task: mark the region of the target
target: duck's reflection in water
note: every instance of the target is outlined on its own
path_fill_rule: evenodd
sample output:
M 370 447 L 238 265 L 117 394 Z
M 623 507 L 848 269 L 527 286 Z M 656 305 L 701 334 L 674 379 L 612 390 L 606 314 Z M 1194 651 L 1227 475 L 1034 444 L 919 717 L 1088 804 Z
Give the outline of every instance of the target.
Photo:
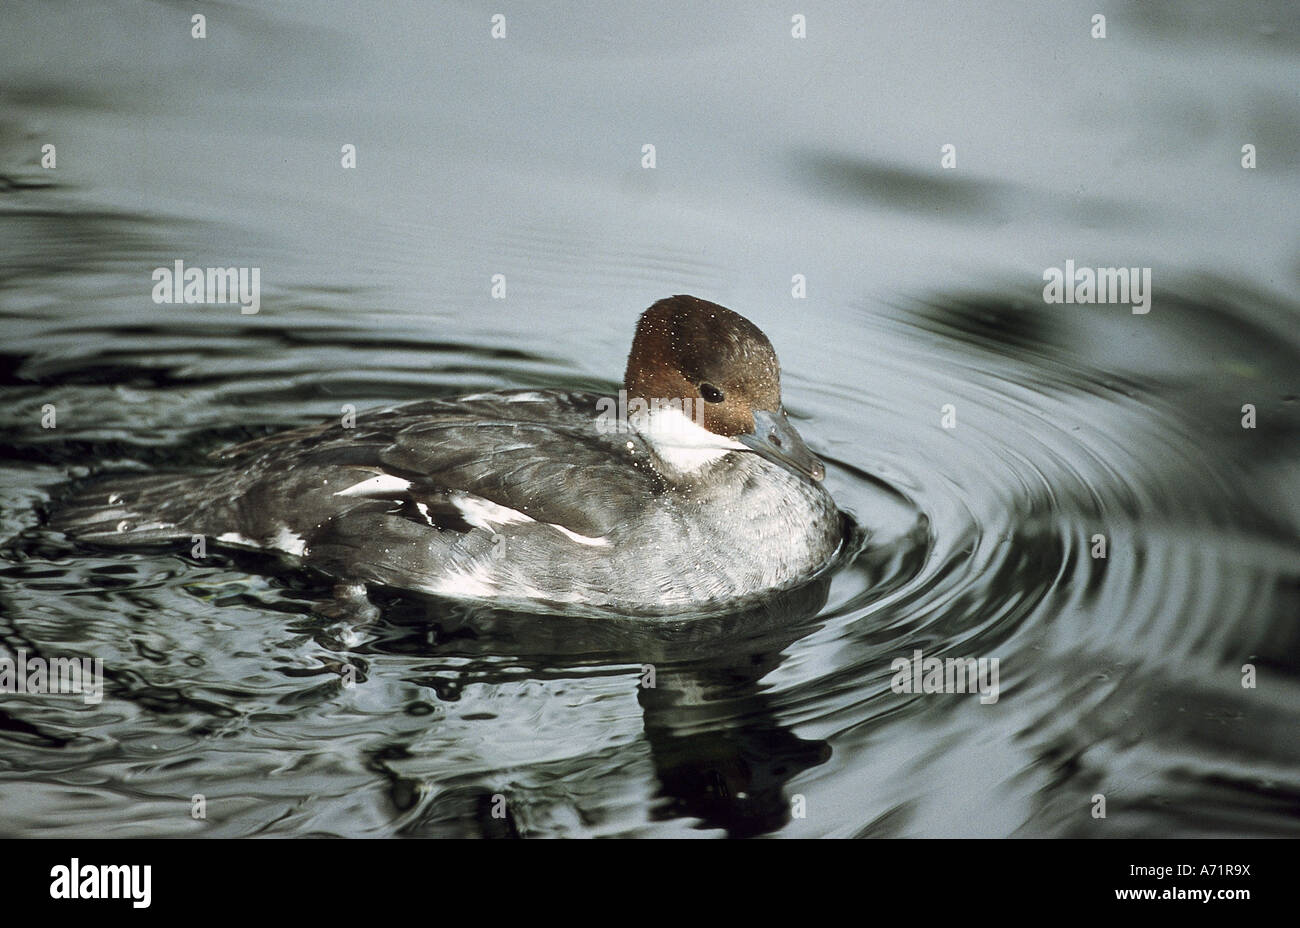
M 826 577 L 740 613 L 687 620 L 596 621 L 589 618 L 526 615 L 468 608 L 406 595 L 383 604 L 384 616 L 409 633 L 426 621 L 425 655 L 453 650 L 458 654 L 509 655 L 525 665 L 540 657 L 551 669 L 559 656 L 608 672 L 610 664 L 641 666 L 632 679 L 643 714 L 644 733 L 658 784 L 651 820 L 697 818 L 702 829 L 720 829 L 730 836 L 751 836 L 777 831 L 789 821 L 798 803 L 786 786 L 798 773 L 829 760 L 832 751 L 826 742 L 801 739 L 783 722 L 759 683 L 782 662 L 786 648 L 818 627 L 814 619 L 826 602 L 830 579 Z M 483 793 L 475 802 L 483 836 L 526 834 L 511 821 L 508 828 L 491 815 L 490 797 Z M 408 819 L 404 833 L 439 833 L 434 814 L 427 822 L 409 799 L 400 805 L 424 824 Z M 413 634 L 380 643 L 380 650 L 414 652 Z M 394 777 L 394 789 L 406 793 L 412 785 Z M 492 683 L 491 672 L 475 682 Z

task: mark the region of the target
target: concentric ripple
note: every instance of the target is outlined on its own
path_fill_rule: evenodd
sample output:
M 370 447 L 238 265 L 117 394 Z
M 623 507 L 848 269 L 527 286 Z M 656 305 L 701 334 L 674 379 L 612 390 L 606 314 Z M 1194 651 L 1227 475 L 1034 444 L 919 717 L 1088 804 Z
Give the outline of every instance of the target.
M 1293 497 L 1296 386 L 1275 332 L 1267 335 L 1276 368 L 1233 389 L 1129 373 L 1085 350 L 1115 337 L 1132 320 L 1103 312 L 1064 317 L 1005 296 L 954 296 L 844 314 L 854 338 L 881 346 L 868 369 L 831 356 L 829 368 L 855 372 L 851 382 L 814 384 L 793 370 L 787 388 L 799 426 L 830 462 L 829 488 L 869 532 L 852 562 L 809 587 L 739 617 L 650 623 L 496 614 L 381 592 L 381 618 L 366 626 L 332 613 L 330 589 L 280 563 L 216 558 L 204 563 L 168 554 L 103 555 L 74 549 L 39 527 L 42 500 L 83 469 L 195 464 L 203 451 L 252 430 L 306 421 L 331 389 L 301 365 L 345 347 L 369 353 L 369 394 L 392 401 L 410 395 L 402 369 L 383 372 L 384 359 L 405 356 L 412 368 L 462 370 L 474 388 L 564 381 L 563 367 L 518 353 L 379 343 L 363 349 L 324 330 L 263 342 L 243 371 L 214 375 L 228 349 L 199 343 L 177 369 L 167 327 L 134 331 L 126 362 L 89 347 L 54 370 L 35 352 L 6 389 L 15 405 L 51 389 L 96 404 L 96 422 L 50 432 L 20 427 L 4 470 L 9 563 L 1 569 L 5 653 L 102 656 L 108 683 L 99 706 L 15 694 L 3 704 L 5 831 L 36 834 L 672 834 L 684 826 L 738 834 L 1092 834 L 1089 799 L 1103 793 L 1125 831 L 1292 833 L 1299 789 L 1294 738 L 1297 549 Z M 998 700 L 982 704 L 977 695 L 894 693 L 892 661 L 923 655 L 998 659 Z M 1163 312 L 1201 314 L 1206 352 L 1265 356 L 1242 340 L 1239 309 L 1169 302 Z M 139 394 L 95 385 L 166 368 L 135 427 Z M 1240 429 L 1237 397 L 1249 393 L 1274 429 L 1266 436 Z M 183 814 L 194 793 L 211 797 L 207 822 Z M 1243 690 L 1241 666 L 1256 665 L 1261 686 Z
M 820 6 L 803 42 L 765 13 L 635 4 L 593 15 L 514 10 L 509 41 L 490 40 L 474 5 L 448 7 L 425 29 L 414 12 L 356 18 L 341 4 L 224 5 L 209 53 L 151 5 L 9 4 L 0 52 L 0 655 L 102 659 L 103 700 L 0 692 L 0 834 L 37 836 L 462 835 L 1099 836 L 1300 834 L 1300 307 L 1295 303 L 1296 47 L 1288 4 L 1140 5 L 1103 43 L 1086 37 L 1087 15 L 1051 3 L 1016 9 L 1016 30 L 978 5 Z M 197 468 L 217 446 L 390 403 L 506 387 L 613 388 L 640 309 L 671 293 L 692 293 L 742 311 L 770 336 L 782 360 L 784 396 L 801 433 L 828 464 L 827 486 L 865 531 L 840 568 L 742 615 L 644 622 L 502 614 L 378 590 L 376 619 L 288 562 L 182 551 L 110 553 L 75 547 L 43 526 L 50 502 L 89 473 Z M 1155 269 L 1149 314 L 1121 305 L 1044 304 L 1042 268 L 1070 258 Z M 151 271 L 174 263 L 261 268 L 261 311 L 152 302 Z M 902 693 L 896 663 L 922 657 L 997 662 L 996 689 Z M 358 170 L 339 166 L 343 142 L 359 145 Z M 58 170 L 40 164 L 46 138 L 58 141 Z M 939 146 L 955 140 L 957 168 L 940 167 Z M 1244 141 L 1259 145 L 1257 169 L 1239 162 Z M 659 145 L 658 168 L 642 169 L 644 143 Z

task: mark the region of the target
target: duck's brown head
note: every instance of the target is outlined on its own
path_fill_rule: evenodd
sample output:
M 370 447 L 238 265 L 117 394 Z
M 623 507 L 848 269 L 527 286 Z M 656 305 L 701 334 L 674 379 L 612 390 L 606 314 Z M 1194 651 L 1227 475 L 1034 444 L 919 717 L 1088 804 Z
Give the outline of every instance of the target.
M 821 481 L 825 470 L 789 422 L 781 401 L 780 366 L 772 345 L 760 329 L 744 317 L 720 305 L 684 294 L 657 301 L 640 317 L 628 362 L 624 382 L 630 402 L 640 397 L 646 404 L 655 446 L 666 457 L 690 467 L 695 462 L 704 463 L 730 451 L 751 451 L 801 476 Z

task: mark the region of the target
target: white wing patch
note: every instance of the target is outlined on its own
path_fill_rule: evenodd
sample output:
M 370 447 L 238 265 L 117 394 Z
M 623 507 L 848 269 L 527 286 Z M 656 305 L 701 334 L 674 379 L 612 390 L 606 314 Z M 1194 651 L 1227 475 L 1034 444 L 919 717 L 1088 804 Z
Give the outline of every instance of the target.
M 535 523 L 536 520 L 524 513 L 461 490 L 451 490 L 447 496 L 448 501 L 458 510 L 467 525 L 493 533 L 505 525 Z M 401 496 L 411 489 L 410 481 L 388 474 L 382 474 L 355 484 L 335 493 L 334 496 L 365 497 Z M 595 547 L 608 546 L 608 538 L 582 535 L 557 524 L 542 523 L 554 529 L 575 543 Z M 304 549 L 303 539 L 283 529 L 272 546 L 296 554 L 302 554 Z M 416 508 L 430 525 L 435 524 L 427 504 L 416 500 Z M 462 579 L 472 586 L 479 585 L 482 578 Z M 237 543 L 251 543 L 244 539 L 221 538 Z
M 471 568 L 455 567 L 449 569 L 433 583 L 425 587 L 431 592 L 452 596 L 491 598 L 497 593 L 496 585 L 491 576 L 490 564 L 480 564 Z
M 513 524 L 533 523 L 537 521 L 525 514 L 482 498 L 460 491 L 455 491 L 448 496 L 469 525 L 489 531 L 493 531 L 501 526 Z M 608 538 L 582 535 L 557 524 L 541 523 L 557 531 L 576 543 L 588 546 L 605 546 L 609 544 Z
M 488 392 L 469 395 L 460 397 L 460 401 L 495 400 L 509 403 L 518 402 L 538 402 L 549 401 L 549 397 L 542 393 L 535 391 L 521 391 L 507 394 Z
M 217 536 L 217 541 L 225 543 L 253 548 L 259 548 L 263 547 L 261 544 L 236 532 L 227 532 Z
M 285 527 L 281 527 L 276 536 L 271 542 L 270 547 L 297 556 L 303 556 L 306 551 L 306 546 L 303 538 Z
M 595 537 L 582 535 L 557 524 L 550 524 L 550 527 L 561 533 L 575 542 L 579 544 L 597 547 L 607 546 L 609 542 L 608 538 L 601 536 Z
M 281 527 L 277 532 L 276 536 L 268 542 L 260 542 L 236 532 L 227 532 L 217 536 L 217 541 L 233 545 L 255 549 L 271 549 L 297 556 L 304 556 L 306 552 L 306 547 L 304 539 L 285 527 Z
M 383 474 L 368 479 L 336 492 L 334 496 L 376 496 L 381 497 L 386 494 L 402 494 L 411 487 L 410 482 L 402 478 L 389 474 Z
M 472 526 L 490 531 L 503 525 L 531 522 L 536 521 L 525 514 L 463 491 L 452 491 L 449 495 L 449 500 L 460 512 L 466 523 Z

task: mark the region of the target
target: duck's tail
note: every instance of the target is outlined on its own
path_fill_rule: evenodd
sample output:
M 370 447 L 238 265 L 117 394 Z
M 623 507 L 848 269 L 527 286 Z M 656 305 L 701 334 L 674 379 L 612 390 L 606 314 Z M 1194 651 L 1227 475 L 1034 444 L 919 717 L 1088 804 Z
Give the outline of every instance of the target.
M 214 499 L 213 483 L 220 483 L 226 475 L 216 472 L 173 475 L 128 475 L 99 477 L 65 497 L 52 502 L 48 526 L 77 540 L 97 544 L 126 547 L 159 544 L 206 533 L 212 514 L 195 505 L 195 498 Z

